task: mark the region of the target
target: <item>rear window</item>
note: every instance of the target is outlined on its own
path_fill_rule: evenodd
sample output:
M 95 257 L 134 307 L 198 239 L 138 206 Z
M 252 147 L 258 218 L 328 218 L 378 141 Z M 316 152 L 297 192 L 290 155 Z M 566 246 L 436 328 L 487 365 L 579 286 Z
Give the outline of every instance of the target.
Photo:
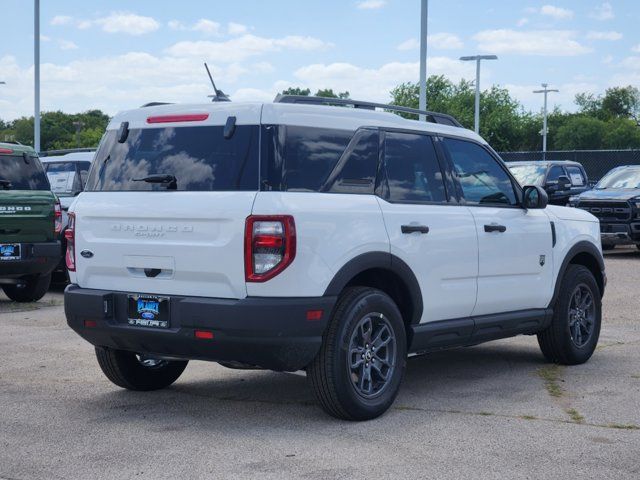
M 79 190 L 76 174 L 76 165 L 72 162 L 57 162 L 53 163 L 45 163 L 44 165 L 51 188 L 52 191 L 57 194 L 71 194 L 78 190 Z
M 0 190 L 50 190 L 50 187 L 41 164 L 38 158 L 27 155 L 0 155 Z
M 258 158 L 259 126 L 237 126 L 233 135 L 228 140 L 224 136 L 224 126 L 201 126 L 197 127 L 181 127 L 138 129 L 131 129 L 125 143 L 117 142 L 115 130 L 107 132 L 96 155 L 94 167 L 87 182 L 86 191 L 161 191 L 167 188 L 161 184 L 144 182 L 140 180 L 151 175 L 173 175 L 177 181 L 177 191 L 233 191 L 258 189 Z

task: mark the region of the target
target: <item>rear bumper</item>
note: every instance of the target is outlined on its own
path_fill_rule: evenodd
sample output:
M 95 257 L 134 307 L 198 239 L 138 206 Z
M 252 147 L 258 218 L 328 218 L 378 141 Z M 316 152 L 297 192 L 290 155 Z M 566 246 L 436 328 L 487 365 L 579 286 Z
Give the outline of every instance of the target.
M 0 279 L 8 279 L 19 278 L 28 275 L 41 274 L 48 274 L 54 269 L 61 259 L 61 249 L 60 242 L 37 243 L 21 243 L 22 252 L 20 260 L 4 261 L 0 261 Z
M 155 355 L 160 357 L 217 361 L 233 361 L 275 370 L 294 371 L 306 367 L 313 359 L 319 350 L 323 335 L 337 297 L 289 298 L 265 298 L 249 297 L 239 300 L 172 296 L 170 308 L 170 329 L 154 329 L 127 325 L 127 293 L 80 288 L 76 285 L 69 285 L 65 291 L 65 312 L 68 325 L 82 337 L 93 345 Z M 200 339 L 195 337 L 195 330 L 204 330 L 213 332 L 213 339 Z M 307 310 L 323 310 L 319 320 L 307 320 Z

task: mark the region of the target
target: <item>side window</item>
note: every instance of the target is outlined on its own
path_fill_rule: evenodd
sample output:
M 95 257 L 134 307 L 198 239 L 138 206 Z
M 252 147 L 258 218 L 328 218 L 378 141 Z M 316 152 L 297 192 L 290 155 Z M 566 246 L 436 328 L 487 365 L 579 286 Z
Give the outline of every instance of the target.
M 364 194 L 373 194 L 379 155 L 379 135 L 377 130 L 361 130 L 356 133 L 321 189 L 322 192 Z
M 572 185 L 576 187 L 581 187 L 586 184 L 586 180 L 580 168 L 573 166 L 567 166 L 567 171 L 571 180 Z
M 556 165 L 551 167 L 547 176 L 547 182 L 556 182 L 558 181 L 560 176 L 565 176 L 566 174 L 563 168 L 564 167 L 558 166 L 560 165 Z
M 511 179 L 496 159 L 480 146 L 468 141 L 446 138 L 444 144 L 453 165 L 454 175 L 459 183 L 466 201 L 470 203 L 513 205 L 517 204 L 515 193 Z
M 385 133 L 384 156 L 388 187 L 388 197 L 390 201 L 404 203 L 439 202 L 446 202 L 443 179 L 431 137 L 424 135 L 390 132 Z

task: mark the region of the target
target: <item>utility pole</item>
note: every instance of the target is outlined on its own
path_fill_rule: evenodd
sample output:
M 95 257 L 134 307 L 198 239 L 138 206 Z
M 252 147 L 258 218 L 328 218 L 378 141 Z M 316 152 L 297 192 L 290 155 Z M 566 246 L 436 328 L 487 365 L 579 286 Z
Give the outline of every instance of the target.
M 479 134 L 480 126 L 480 80 L 481 60 L 496 60 L 499 58 L 495 55 L 477 55 L 475 56 L 466 56 L 460 57 L 460 61 L 474 61 L 476 62 L 475 101 L 474 127 L 475 133 Z
M 39 154 L 40 150 L 40 0 L 34 0 L 34 148 Z
M 420 43 L 420 76 L 419 99 L 419 109 L 424 111 L 427 107 L 426 89 L 427 77 L 427 45 L 428 23 L 428 0 L 421 0 L 421 20 Z M 426 121 L 426 115 L 420 115 L 419 117 L 420 121 Z
M 560 91 L 556 89 L 548 89 L 548 83 L 542 83 L 543 90 L 537 90 L 532 93 L 544 93 L 543 122 L 543 128 L 542 132 L 543 140 L 543 160 L 546 160 L 547 145 L 548 125 L 547 121 L 548 117 L 548 93 L 553 92 L 558 93 Z

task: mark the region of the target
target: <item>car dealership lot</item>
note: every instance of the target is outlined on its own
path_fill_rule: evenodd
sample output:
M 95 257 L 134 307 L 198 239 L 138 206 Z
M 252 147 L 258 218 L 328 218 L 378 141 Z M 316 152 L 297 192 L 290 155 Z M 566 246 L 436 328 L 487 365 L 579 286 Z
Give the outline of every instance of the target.
M 260 371 L 233 371 L 211 363 L 193 362 L 172 388 L 151 394 L 120 390 L 105 379 L 95 360 L 92 347 L 66 327 L 60 287 L 37 304 L 17 305 L 0 296 L 0 479 L 65 478 L 380 478 L 405 477 L 474 478 L 557 478 L 561 477 L 604 478 L 637 478 L 640 474 L 640 329 L 640 251 L 623 248 L 605 256 L 609 281 L 604 302 L 603 329 L 598 349 L 589 363 L 575 367 L 555 367 L 545 364 L 534 337 L 522 337 L 411 359 L 400 394 L 391 410 L 379 419 L 362 423 L 341 422 L 328 417 L 316 406 L 303 374 L 282 374 Z

